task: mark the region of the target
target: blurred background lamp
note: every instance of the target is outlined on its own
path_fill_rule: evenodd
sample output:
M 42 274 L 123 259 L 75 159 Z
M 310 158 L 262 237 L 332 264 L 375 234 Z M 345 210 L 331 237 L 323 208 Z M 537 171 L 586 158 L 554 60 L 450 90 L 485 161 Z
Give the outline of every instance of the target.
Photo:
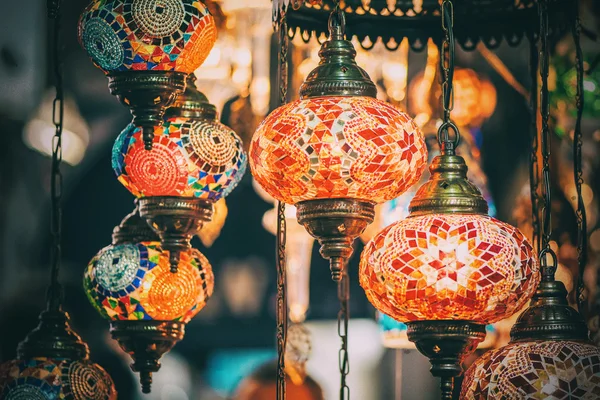
M 72 166 L 79 164 L 82 160 L 89 143 L 89 128 L 86 122 L 83 118 L 76 103 L 72 97 L 66 94 L 64 100 L 64 124 L 62 136 L 62 155 L 65 162 Z M 26 125 L 23 131 L 23 139 L 25 144 L 30 148 L 47 156 L 52 156 L 52 143 L 55 132 L 55 128 L 52 115 L 53 111 L 54 91 L 50 90 L 45 95 L 43 100 L 35 113 Z

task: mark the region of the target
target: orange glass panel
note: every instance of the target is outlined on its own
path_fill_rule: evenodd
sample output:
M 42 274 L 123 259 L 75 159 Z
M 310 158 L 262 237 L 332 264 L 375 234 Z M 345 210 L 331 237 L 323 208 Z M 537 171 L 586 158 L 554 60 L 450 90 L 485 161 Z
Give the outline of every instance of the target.
M 330 96 L 295 101 L 274 110 L 259 127 L 253 138 L 250 151 L 250 162 L 255 180 L 274 198 L 292 204 L 309 199 L 353 198 L 373 201 L 379 203 L 396 197 L 418 181 L 426 165 L 427 152 L 422 133 L 410 117 L 387 103 L 368 97 L 352 97 Z
M 368 243 L 361 257 L 360 272 L 360 283 L 371 303 L 380 311 L 401 322 L 420 320 L 465 320 L 488 324 L 508 317 L 524 306 L 534 293 L 540 278 L 537 261 L 527 240 L 516 228 L 488 216 L 468 215 L 435 214 L 411 217 L 387 227 Z

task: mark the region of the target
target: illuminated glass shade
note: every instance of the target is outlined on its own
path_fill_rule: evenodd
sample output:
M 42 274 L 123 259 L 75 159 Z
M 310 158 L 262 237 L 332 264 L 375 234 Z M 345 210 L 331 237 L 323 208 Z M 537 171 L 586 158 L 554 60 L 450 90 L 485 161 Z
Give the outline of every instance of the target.
M 272 196 L 278 200 L 291 204 L 306 200 L 338 198 L 351 198 L 368 200 L 379 203 L 395 198 L 419 180 L 427 160 L 427 150 L 420 130 L 408 116 L 387 103 L 368 97 L 326 96 L 295 101 L 277 109 L 259 126 L 251 144 L 250 162 L 255 179 Z
M 36 358 L 28 360 L 13 360 L 0 365 L 0 398 L 4 400 L 56 400 L 61 399 L 84 400 L 117 400 L 117 394 L 112 381 L 108 375 L 100 366 L 83 361 L 59 360 L 44 358 Z
M 216 40 L 217 31 L 215 23 L 207 8 L 202 2 L 194 0 L 95 0 L 90 4 L 82 15 L 79 24 L 79 40 L 96 66 L 107 72 L 134 70 L 176 71 L 190 74 L 206 59 Z
M 240 138 L 229 128 L 215 120 L 193 120 L 185 118 L 170 118 L 164 122 L 163 126 L 155 128 L 152 151 L 147 151 L 144 146 L 142 129 L 129 125 L 118 137 L 113 148 L 112 166 L 120 182 L 137 197 L 154 196 L 167 196 L 194 197 L 216 201 L 230 193 L 242 178 L 246 170 L 247 160 Z
M 434 214 L 410 217 L 386 228 L 368 243 L 361 257 L 360 272 L 360 282 L 370 302 L 380 311 L 401 322 L 424 320 L 466 320 L 483 324 L 493 323 L 509 316 L 518 310 L 531 298 L 539 281 L 538 264 L 532 252 L 532 248 L 524 236 L 515 228 L 490 217 L 481 215 Z
M 157 320 L 180 321 L 186 323 L 202 309 L 213 292 L 214 280 L 212 269 L 207 259 L 198 251 L 194 249 L 182 253 L 177 273 L 170 272 L 169 255 L 161 250 L 159 242 L 144 242 L 136 244 L 128 244 L 109 246 L 100 251 L 90 262 L 84 275 L 84 287 L 91 304 L 106 318 L 112 320 Z
M 559 400 L 600 399 L 600 349 L 593 344 L 571 341 L 534 341 L 532 342 L 517 342 L 502 348 L 485 353 L 467 370 L 462 386 L 461 399 L 468 400 L 474 399 L 507 400 L 552 399 Z

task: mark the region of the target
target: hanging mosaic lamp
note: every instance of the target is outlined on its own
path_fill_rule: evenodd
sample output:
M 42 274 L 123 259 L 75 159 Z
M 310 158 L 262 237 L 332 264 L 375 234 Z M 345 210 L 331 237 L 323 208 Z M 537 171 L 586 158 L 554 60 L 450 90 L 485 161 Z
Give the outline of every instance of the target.
M 432 364 L 432 374 L 441 377 L 444 394 L 452 390 L 453 377 L 461 374 L 461 360 L 476 348 L 485 336 L 485 326 L 510 316 L 521 308 L 532 296 L 539 281 L 538 264 L 528 241 L 516 228 L 486 215 L 488 207 L 480 192 L 466 177 L 467 168 L 463 158 L 454 154 L 455 142 L 443 142 L 441 154 L 434 159 L 430 167 L 431 177 L 417 192 L 411 203 L 409 217 L 386 228 L 368 243 L 362 255 L 360 267 L 360 282 L 370 302 L 380 311 L 408 326 L 408 338 L 415 343 L 420 352 L 429 357 Z
M 142 128 L 145 148 L 152 149 L 154 129 L 162 124 L 165 110 L 185 88 L 185 77 L 194 71 L 203 63 L 216 41 L 217 27 L 205 4 L 196 0 L 111 0 L 94 0 L 85 10 L 79 21 L 79 40 L 95 65 L 104 71 L 109 79 L 109 87 L 112 94 L 117 96 L 121 102 L 131 110 L 134 125 Z
M 177 274 L 170 273 L 169 252 L 162 250 L 158 237 L 140 217 L 137 205 L 135 210 L 124 219 L 114 231 L 112 244 L 99 252 L 90 262 L 84 275 L 84 288 L 91 303 L 103 317 L 111 321 L 111 335 L 133 359 L 132 370 L 139 373 L 143 393 L 150 393 L 153 372 L 159 371 L 160 365 L 159 359 L 183 338 L 185 326 L 206 304 L 214 289 L 214 278 L 211 266 L 208 261 L 199 251 L 192 249 L 181 253 Z
M 69 315 L 61 309 L 50 307 L 40 315 L 40 323 L 19 346 L 17 359 L 0 364 L 0 398 L 7 400 L 27 399 L 44 400 L 66 399 L 81 400 L 117 400 L 117 393 L 111 378 L 99 365 L 89 362 L 89 348 L 71 328 Z
M 195 75 L 189 74 L 186 90 L 167 111 L 163 125 L 154 129 L 152 152 L 145 151 L 142 129 L 130 124 L 118 137 L 113 148 L 112 164 L 119 181 L 133 194 L 139 198 L 140 214 L 160 236 L 162 248 L 170 253 L 171 270 L 176 273 L 179 262 L 180 253 L 191 249 L 190 240 L 212 217 L 214 203 L 230 194 L 243 177 L 247 164 L 247 157 L 240 138 L 229 128 L 218 121 L 216 109 L 195 86 Z
M 329 18 L 329 39 L 323 44 L 319 53 L 321 60 L 300 88 L 300 98 L 273 111 L 258 128 L 251 143 L 250 162 L 256 181 L 274 198 L 297 207 L 298 221 L 321 243 L 321 255 L 329 260 L 333 279 L 340 281 L 346 260 L 352 255 L 352 243 L 373 220 L 375 204 L 395 198 L 419 180 L 426 163 L 427 154 L 422 135 L 412 119 L 389 104 L 376 99 L 376 87 L 365 71 L 355 63 L 356 52 L 351 42 L 344 39 L 345 24 L 343 12 L 336 8 Z
M 563 283 L 555 280 L 553 270 L 543 278 L 532 300 L 530 307 L 525 310 L 511 330 L 511 342 L 505 347 L 485 353 L 466 372 L 461 391 L 461 399 L 574 399 L 600 399 L 600 349 L 589 340 L 587 327 L 581 315 L 567 304 L 567 291 Z

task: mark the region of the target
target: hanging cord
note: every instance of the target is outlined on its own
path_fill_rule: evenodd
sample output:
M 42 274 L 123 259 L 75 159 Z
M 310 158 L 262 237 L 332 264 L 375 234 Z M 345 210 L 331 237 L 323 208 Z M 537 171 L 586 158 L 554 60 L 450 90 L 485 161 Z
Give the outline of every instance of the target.
M 287 315 L 287 304 L 286 273 L 286 229 L 285 206 L 284 202 L 279 201 L 277 208 L 277 243 L 276 258 L 277 280 L 277 305 L 276 316 L 277 332 L 276 336 L 278 356 L 277 373 L 277 400 L 285 400 L 286 394 L 285 352 L 287 337 L 287 330 L 288 326 Z M 280 105 L 287 103 L 288 80 L 288 51 L 289 39 L 287 33 L 287 28 L 286 17 L 284 13 L 279 21 L 278 31 L 280 48 L 279 59 L 279 69 Z
M 341 377 L 340 396 L 340 400 L 350 400 L 350 390 L 347 384 L 347 379 L 350 369 L 348 350 L 348 333 L 349 317 L 350 313 L 349 308 L 349 300 L 350 296 L 349 287 L 349 278 L 346 266 L 342 275 L 342 279 L 338 283 L 338 299 L 340 303 L 340 310 L 338 313 L 338 335 L 341 340 L 341 347 L 338 354 L 339 369 Z
M 530 102 L 531 124 L 530 130 L 531 138 L 530 167 L 529 173 L 530 177 L 530 195 L 532 211 L 532 241 L 535 251 L 539 253 L 541 249 L 539 231 L 540 233 L 539 196 L 539 184 L 540 184 L 538 152 L 538 127 L 537 125 L 538 89 L 537 85 L 538 81 L 538 75 L 539 57 L 537 45 L 534 35 L 530 35 L 530 68 L 531 90 Z
M 64 109 L 63 79 L 60 36 L 61 26 L 60 0 L 48 0 L 47 5 L 49 19 L 53 20 L 53 46 L 52 50 L 54 69 L 54 75 L 56 94 L 53 104 L 53 122 L 55 126 L 55 134 L 52 141 L 51 190 L 51 233 L 52 237 L 51 260 L 51 280 L 47 295 L 48 309 L 54 311 L 60 310 L 63 296 L 62 288 L 59 282 L 59 274 L 61 258 L 62 212 L 61 204 L 62 192 L 62 176 L 60 168 L 62 160 L 62 140 Z
M 451 112 L 454 106 L 453 77 L 454 73 L 455 47 L 453 27 L 454 18 L 453 11 L 453 3 L 449 0 L 444 0 L 441 5 L 442 28 L 444 33 L 444 37 L 440 49 L 440 67 L 442 80 L 442 94 L 443 122 L 438 130 L 438 141 L 442 154 L 454 155 L 460 140 L 460 134 L 458 129 L 454 123 L 450 120 Z M 450 136 L 449 130 L 453 131 L 455 136 L 453 140 Z
M 552 230 L 551 213 L 551 194 L 550 163 L 551 147 L 548 122 L 549 118 L 549 104 L 548 81 L 550 56 L 548 42 L 549 29 L 548 24 L 548 5 L 546 0 L 539 1 L 540 35 L 541 44 L 540 55 L 540 65 L 541 87 L 540 105 L 541 121 L 542 175 L 542 188 L 543 198 L 542 221 L 541 225 L 542 231 L 540 235 L 541 239 L 541 250 L 539 256 L 542 273 L 542 279 L 546 281 L 553 281 L 557 266 L 557 256 L 550 246 L 550 242 Z M 551 263 L 549 266 L 547 257 L 551 257 Z
M 579 312 L 582 313 L 585 311 L 584 274 L 585 267 L 587 263 L 587 221 L 585 204 L 582 195 L 582 186 L 584 182 L 582 163 L 582 153 L 583 137 L 581 125 L 584 103 L 583 80 L 584 71 L 583 56 L 580 42 L 581 30 L 581 25 L 578 8 L 578 2 L 574 1 L 573 10 L 572 27 L 572 34 L 576 52 L 576 70 L 577 74 L 576 99 L 577 114 L 573 140 L 573 153 L 574 179 L 577 195 L 577 204 L 576 215 L 578 231 L 577 238 L 577 249 L 578 271 L 577 300 Z

